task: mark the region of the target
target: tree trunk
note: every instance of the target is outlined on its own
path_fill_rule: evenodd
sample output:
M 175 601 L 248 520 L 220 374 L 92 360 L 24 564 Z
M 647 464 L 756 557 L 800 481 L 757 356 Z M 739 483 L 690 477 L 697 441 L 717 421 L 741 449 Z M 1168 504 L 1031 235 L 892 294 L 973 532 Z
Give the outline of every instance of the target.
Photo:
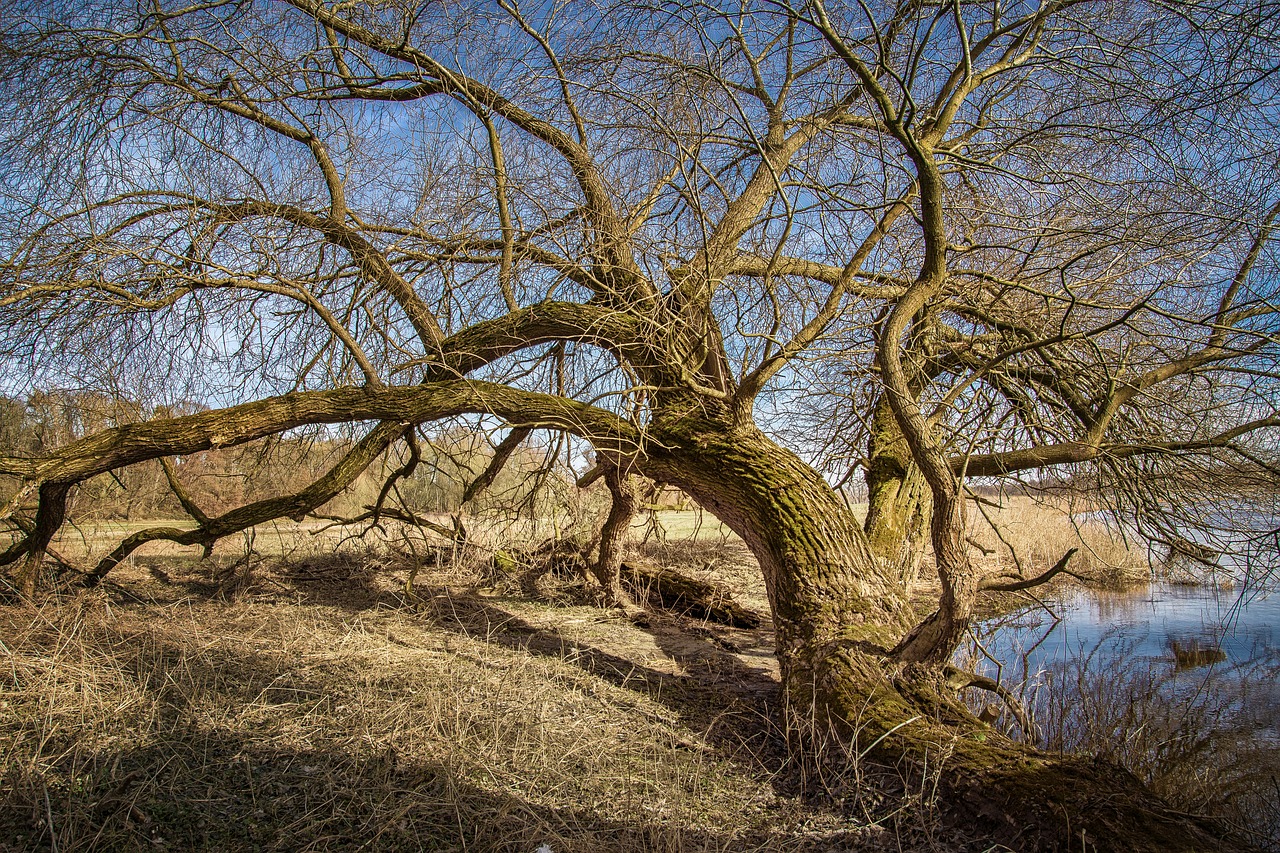
M 967 711 L 940 665 L 905 664 L 890 653 L 911 620 L 904 586 L 872 556 L 865 534 L 827 483 L 809 466 L 752 426 L 709 415 L 704 405 L 657 412 L 653 422 L 651 451 L 637 462 L 649 475 L 682 488 L 741 536 L 761 564 L 771 606 L 789 718 L 801 736 L 833 733 L 854 745 L 855 754 L 898 766 L 917 783 L 937 783 L 991 839 L 1029 850 L 1154 851 L 1224 850 L 1207 825 L 1171 811 L 1134 777 L 1116 766 L 1045 754 L 1001 737 Z M 949 504 L 943 526 L 951 525 L 956 506 Z M 954 625 L 931 627 L 949 634 Z M 936 613 L 911 635 L 939 618 Z
M 871 552 L 887 572 L 909 589 L 918 577 L 925 553 L 932 513 L 932 498 L 930 489 L 919 467 L 915 463 L 887 400 L 881 398 L 873 415 L 868 449 L 870 463 L 865 476 L 868 492 L 868 511 L 864 526 Z
M 607 606 L 627 608 L 631 603 L 622 587 L 620 573 L 626 536 L 629 530 L 637 508 L 638 496 L 635 484 L 627 471 L 611 462 L 602 461 L 603 475 L 611 496 L 610 509 L 600 532 L 599 555 L 592 569 L 603 590 Z
M 27 536 L 28 545 L 23 563 L 12 575 L 12 583 L 22 598 L 29 602 L 34 601 L 43 579 L 42 567 L 45 554 L 51 541 L 65 520 L 67 499 L 71 486 L 67 484 L 43 484 L 39 490 L 39 501 L 32 531 Z
M 976 568 L 968 555 L 967 545 L 964 539 L 965 526 L 963 501 L 958 488 L 941 489 L 931 483 L 934 507 L 931 519 L 931 538 L 941 586 L 941 593 L 938 609 L 913 629 L 894 651 L 895 657 L 908 662 L 929 662 L 943 664 L 950 659 L 969 628 L 978 597 L 980 579 Z
M 811 681 L 815 659 L 834 644 L 857 643 L 883 650 L 891 648 L 911 622 L 904 587 L 880 568 L 868 548 L 865 535 L 835 492 L 809 465 L 768 438 L 751 423 L 734 423 L 728 413 L 708 412 L 711 406 L 704 399 L 686 407 L 666 406 L 655 415 L 648 454 L 637 463 L 654 478 L 679 486 L 741 536 L 760 563 L 775 622 L 779 659 L 785 681 L 793 686 Z

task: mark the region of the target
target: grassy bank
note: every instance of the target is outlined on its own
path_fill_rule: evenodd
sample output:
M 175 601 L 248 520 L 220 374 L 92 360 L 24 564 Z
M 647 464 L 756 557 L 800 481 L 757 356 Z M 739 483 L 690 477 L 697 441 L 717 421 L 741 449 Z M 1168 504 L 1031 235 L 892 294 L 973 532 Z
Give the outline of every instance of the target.
M 341 528 L 284 525 L 259 529 L 251 540 L 227 540 L 208 562 L 191 550 L 156 542 L 116 569 L 103 589 L 54 599 L 37 609 L 0 607 L 0 850 L 324 850 L 591 851 L 974 851 L 995 849 L 955 820 L 935 782 L 859 763 L 857 745 L 830 750 L 797 749 L 782 720 L 770 622 L 755 630 L 727 628 L 653 611 L 643 626 L 592 605 L 591 590 L 573 579 L 544 578 L 537 598 L 492 572 L 483 547 L 453 563 L 417 565 L 385 547 L 344 545 Z M 655 526 L 633 531 L 646 556 L 723 586 L 745 607 L 768 609 L 759 571 L 739 540 L 704 513 L 662 511 Z M 1048 517 L 1014 507 L 1028 527 L 1023 542 L 1055 560 L 1074 528 Z M 116 523 L 73 531 L 56 544 L 68 559 L 90 562 L 125 529 Z M 501 544 L 513 529 L 475 524 L 477 541 Z M 1005 546 L 1038 563 L 1042 555 L 1013 542 L 1006 523 Z M 947 744 L 939 744 L 937 771 L 946 765 Z M 412 596 L 405 592 L 410 570 L 417 571 Z

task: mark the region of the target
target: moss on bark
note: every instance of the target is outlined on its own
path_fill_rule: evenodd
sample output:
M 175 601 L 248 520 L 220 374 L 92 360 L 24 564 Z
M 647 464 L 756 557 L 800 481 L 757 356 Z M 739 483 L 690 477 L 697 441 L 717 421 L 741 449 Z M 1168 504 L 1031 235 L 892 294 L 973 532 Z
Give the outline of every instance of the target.
M 834 732 L 865 756 L 937 782 L 966 820 L 975 821 L 997 841 L 1018 850 L 1155 851 L 1212 851 L 1242 848 L 1220 840 L 1211 824 L 1172 811 L 1130 774 L 1117 767 L 1080 758 L 1050 755 L 1006 739 L 979 721 L 962 705 L 937 664 L 906 664 L 889 652 L 906 631 L 909 613 L 904 586 L 873 557 L 863 531 L 834 492 L 814 470 L 751 426 L 716 417 L 703 405 L 665 413 L 655 420 L 656 450 L 643 463 L 648 474 L 680 486 L 742 536 L 762 565 L 773 611 L 789 715 L 800 731 Z

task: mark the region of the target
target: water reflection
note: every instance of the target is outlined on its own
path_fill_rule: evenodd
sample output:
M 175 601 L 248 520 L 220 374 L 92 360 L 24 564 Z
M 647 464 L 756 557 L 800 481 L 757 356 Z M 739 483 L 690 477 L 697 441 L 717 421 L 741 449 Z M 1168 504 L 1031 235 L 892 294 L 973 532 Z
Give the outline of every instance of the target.
M 1060 689 L 1065 681 L 1081 681 L 1065 672 L 1083 665 L 1096 674 L 1151 670 L 1146 689 L 1156 690 L 1165 701 L 1184 702 L 1207 690 L 1226 703 L 1217 725 L 1248 729 L 1251 736 L 1280 744 L 1280 595 L 1257 597 L 1243 605 L 1231 590 L 1156 584 L 1141 590 L 1124 592 L 1073 590 L 1060 600 L 987 622 L 976 630 L 976 641 L 960 654 L 960 662 L 1011 687 L 1033 711 L 1043 716 L 1047 699 L 1042 693 L 1051 681 Z
M 995 723 L 1012 735 L 1032 740 L 1051 750 L 1096 754 L 1127 766 L 1178 807 L 1191 812 L 1222 815 L 1267 850 L 1280 850 L 1280 786 L 1275 782 L 1280 751 L 1280 595 L 1257 597 L 1241 606 L 1232 592 L 1203 587 L 1156 585 L 1134 592 L 1073 591 L 1058 600 L 979 625 L 972 643 L 958 655 L 958 663 L 996 679 L 1015 694 L 1031 713 L 1033 731 L 1025 733 L 1010 713 Z M 991 701 L 990 693 L 970 697 L 978 707 Z
M 1194 638 L 1185 645 L 1176 638 L 1170 638 L 1169 646 L 1174 658 L 1176 670 L 1193 669 L 1226 661 L 1226 652 L 1218 645 L 1201 646 L 1198 638 Z
M 1123 644 L 1126 660 L 1135 657 L 1175 663 L 1174 643 L 1180 648 L 1221 649 L 1224 663 L 1247 665 L 1275 659 L 1280 645 L 1276 627 L 1280 622 L 1280 595 L 1256 598 L 1242 605 L 1233 591 L 1213 588 L 1155 584 L 1137 591 L 1107 591 L 1075 590 L 1058 600 L 980 625 L 978 635 L 991 656 L 1007 662 L 1026 659 L 1026 676 L 1057 662 L 1077 657 L 1084 651 L 1097 649 L 1105 657 L 1115 657 Z

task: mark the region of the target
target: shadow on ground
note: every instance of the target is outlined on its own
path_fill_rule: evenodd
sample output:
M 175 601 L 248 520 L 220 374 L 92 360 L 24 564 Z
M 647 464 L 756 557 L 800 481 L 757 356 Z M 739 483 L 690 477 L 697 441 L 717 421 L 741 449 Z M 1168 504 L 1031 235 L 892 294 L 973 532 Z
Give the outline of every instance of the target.
M 71 850 L 348 851 L 363 850 L 492 851 L 531 853 L 544 843 L 554 851 L 741 850 L 811 851 L 861 848 L 857 832 L 841 831 L 789 838 L 718 833 L 654 820 L 616 821 L 576 809 L 551 807 L 461 781 L 445 764 L 403 759 L 392 749 L 360 755 L 324 750 L 274 749 L 260 741 L 209 734 L 178 749 L 163 744 L 120 752 L 78 754 L 74 788 L 10 770 L 3 780 L 6 795 L 0 821 L 0 851 Z
M 17 707 L 18 735 L 0 753 L 31 758 L 6 762 L 0 781 L 0 850 L 347 850 L 534 851 L 544 843 L 553 851 L 844 851 L 997 849 L 902 806 L 910 799 L 893 770 L 866 770 L 856 777 L 789 748 L 780 719 L 778 682 L 766 669 L 745 663 L 718 633 L 668 614 L 650 613 L 645 627 L 660 658 L 651 665 L 522 617 L 530 602 L 439 590 L 411 602 L 358 563 L 294 564 L 231 589 L 217 566 L 168 562 L 136 565 L 134 575 L 105 592 L 130 619 L 102 622 L 93 648 L 74 662 L 91 668 L 103 660 L 127 686 L 118 715 L 151 715 L 136 732 L 114 736 L 110 724 L 81 732 L 74 715 L 56 724 L 35 719 L 44 697 Z M 579 669 L 587 697 L 596 678 L 655 703 L 674 715 L 674 732 L 688 732 L 690 773 L 700 772 L 700 748 L 775 792 L 737 827 L 697 816 L 714 812 L 713 785 L 692 785 L 695 800 L 667 809 L 653 797 L 654 786 L 634 788 L 635 803 L 620 801 L 618 791 L 542 791 L 537 773 L 494 775 L 492 787 L 477 780 L 477 764 L 464 754 L 417 746 L 406 731 L 388 737 L 378 721 L 396 710 L 419 715 L 414 679 L 392 665 L 380 673 L 359 672 L 364 639 L 385 637 L 376 654 L 436 654 L 433 642 L 449 647 L 449 634 L 458 646 L 501 649 L 508 665 L 518 666 L 523 654 Z M 333 655 L 329 670 L 292 659 L 272 633 L 278 620 L 354 623 L 378 623 L 367 635 L 350 634 L 356 656 Z M 148 627 L 183 609 L 210 608 L 201 624 L 211 640 Z M 68 634 L 52 623 L 30 645 L 53 650 Z M 417 641 L 400 639 L 378 619 L 422 628 Z M 380 707 L 368 713 L 343 709 L 373 695 Z M 889 830 L 856 818 L 870 810 L 885 817 Z M 651 773 L 622 757 L 617 773 Z M 636 631 L 631 622 L 605 614 L 620 630 Z M 237 636 L 237 643 L 217 643 L 219 636 Z M 477 673 L 487 660 L 468 660 Z M 561 776 L 547 785 L 573 784 Z

